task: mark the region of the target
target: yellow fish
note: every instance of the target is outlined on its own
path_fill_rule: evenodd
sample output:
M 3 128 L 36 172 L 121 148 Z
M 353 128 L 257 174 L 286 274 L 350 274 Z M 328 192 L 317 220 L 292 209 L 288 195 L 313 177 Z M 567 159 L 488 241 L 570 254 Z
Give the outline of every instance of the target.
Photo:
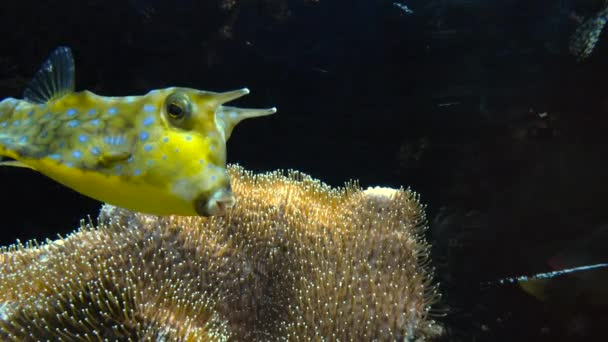
M 23 100 L 8 98 L 0 102 L 0 155 L 14 159 L 0 163 L 2 165 L 29 167 L 76 191 L 98 200 L 133 210 L 156 215 L 200 215 L 205 216 L 222 214 L 235 203 L 226 169 L 226 143 L 235 125 L 243 119 L 273 114 L 277 108 L 261 109 L 246 109 L 222 105 L 249 93 L 247 88 L 221 93 L 176 87 L 154 90 L 142 96 L 110 97 L 100 96 L 88 91 L 74 92 L 74 61 L 69 48 L 59 47 L 54 51 L 38 72 L 25 92 Z

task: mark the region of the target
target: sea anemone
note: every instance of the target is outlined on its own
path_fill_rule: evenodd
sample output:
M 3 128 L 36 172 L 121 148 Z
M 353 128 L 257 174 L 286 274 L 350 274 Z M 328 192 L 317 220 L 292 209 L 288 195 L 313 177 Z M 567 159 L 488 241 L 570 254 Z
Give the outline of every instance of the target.
M 404 189 L 361 189 L 353 182 L 342 188 L 332 188 L 299 172 L 255 174 L 233 165 L 229 170 L 237 203 L 226 216 L 218 217 L 163 217 L 146 215 L 107 205 L 102 208 L 96 226 L 90 221 L 69 236 L 40 244 L 33 242 L 5 247 L 0 255 L 0 339 L 16 341 L 45 340 L 211 341 L 222 340 L 246 341 L 289 340 L 405 340 L 438 336 L 442 329 L 429 316 L 430 307 L 437 302 L 438 296 L 428 264 L 429 248 L 420 235 L 426 227 L 424 209 L 415 193 Z

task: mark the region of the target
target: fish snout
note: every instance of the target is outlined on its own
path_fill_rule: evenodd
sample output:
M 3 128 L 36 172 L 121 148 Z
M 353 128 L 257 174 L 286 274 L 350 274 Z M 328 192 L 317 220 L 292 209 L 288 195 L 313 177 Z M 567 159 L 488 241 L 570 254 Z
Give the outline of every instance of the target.
M 233 207 L 236 201 L 230 187 L 228 187 L 219 189 L 212 193 L 208 200 L 198 200 L 196 204 L 196 210 L 199 215 L 204 216 L 209 216 L 224 215 L 229 209 Z

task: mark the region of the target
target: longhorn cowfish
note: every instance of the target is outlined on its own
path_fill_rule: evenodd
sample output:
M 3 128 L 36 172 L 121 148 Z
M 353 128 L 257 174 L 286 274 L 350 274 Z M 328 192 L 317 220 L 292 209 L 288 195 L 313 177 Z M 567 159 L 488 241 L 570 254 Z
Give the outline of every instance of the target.
M 29 167 L 82 194 L 101 201 L 148 214 L 163 215 L 209 216 L 222 214 L 235 203 L 226 169 L 226 143 L 235 125 L 243 119 L 273 114 L 277 109 L 247 109 L 223 105 L 250 92 L 246 88 L 227 92 L 215 92 L 176 87 L 153 90 L 142 96 L 109 97 L 97 95 L 89 91 L 74 92 L 74 61 L 69 48 L 60 47 L 53 51 L 37 73 L 24 93 L 24 99 L 7 98 L 0 102 L 0 155 L 14 160 L 3 161 L 0 165 Z

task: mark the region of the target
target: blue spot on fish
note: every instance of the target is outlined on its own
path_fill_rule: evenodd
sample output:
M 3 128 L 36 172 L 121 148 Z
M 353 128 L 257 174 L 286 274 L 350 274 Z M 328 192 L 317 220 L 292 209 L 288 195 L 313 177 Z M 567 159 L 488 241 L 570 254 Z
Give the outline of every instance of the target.
M 74 166 L 73 162 L 67 162 L 64 164 L 68 167 L 73 167 Z
M 146 164 L 149 166 L 152 166 L 154 164 L 154 160 L 148 160 Z
M 78 140 L 79 138 L 79 142 L 85 143 L 84 142 L 88 141 L 88 136 L 87 136 L 83 134 L 80 134 Z
M 156 107 L 153 105 L 148 104 L 144 105 L 144 111 L 146 112 L 150 112 L 155 111 Z
M 47 112 L 43 117 L 45 119 L 50 119 L 52 116 L 52 114 Z
M 72 156 L 77 159 L 81 158 L 82 154 L 79 150 L 76 150 L 72 152 Z
M 115 170 L 117 174 L 120 174 L 122 171 L 123 165 L 119 164 L 115 166 Z
M 46 131 L 42 131 L 40 137 L 42 138 L 46 138 L 48 134 L 48 132 Z
M 20 125 L 20 121 L 19 120 L 15 120 L 13 123 L 13 126 L 19 126 Z
M 3 122 L 0 124 L 2 127 L 5 127 L 9 124 L 7 122 Z
M 139 169 L 135 169 L 133 172 L 134 176 L 139 176 L 141 174 L 141 170 Z
M 134 161 L 134 157 L 132 156 L 130 156 L 127 161 L 128 163 L 132 163 Z
M 125 143 L 126 139 L 124 136 L 106 136 L 105 138 L 104 136 L 104 141 L 106 144 L 113 145 L 121 145 Z
M 148 152 L 152 150 L 153 147 L 151 147 L 153 146 L 148 144 L 144 146 L 144 151 Z
M 76 115 L 76 110 L 72 108 L 73 109 L 69 109 L 66 113 L 66 114 L 68 117 L 72 117 Z
M 192 140 L 192 136 L 188 135 L 184 138 L 188 141 L 191 141 Z
M 51 159 L 55 160 L 59 160 L 61 159 L 61 155 L 59 154 L 50 154 L 48 157 Z
M 96 112 L 96 110 L 95 109 L 91 109 L 88 111 L 88 115 L 91 116 L 93 116 Z
M 99 147 L 95 147 L 91 148 L 91 154 L 92 154 L 96 156 L 100 155 L 101 153 L 101 151 Z
M 148 126 L 154 123 L 154 117 L 150 116 L 151 117 L 147 117 L 143 120 L 143 124 L 144 126 Z
M 63 142 L 61 142 L 58 144 L 59 148 L 63 148 L 65 145 L 65 143 Z
M 147 140 L 149 136 L 149 135 L 146 131 L 142 131 L 140 134 L 140 139 L 143 141 Z
M 205 162 L 205 160 L 204 159 L 200 159 L 199 162 L 200 164 L 204 164 Z
M 163 140 L 163 142 L 167 143 L 169 140 L 169 138 L 168 137 L 164 137 Z
M 100 121 L 99 119 L 93 119 L 91 122 L 92 125 L 97 126 L 99 125 Z
M 115 115 L 117 113 L 117 109 L 113 107 L 110 107 L 108 110 L 108 114 L 111 115 Z
M 28 113 L 28 117 L 32 117 L 34 113 L 34 110 L 32 110 Z
M 19 143 L 23 143 L 27 142 L 27 136 L 21 136 L 19 139 Z
M 212 175 L 211 177 L 211 181 L 215 182 L 217 180 L 217 176 L 216 175 Z
M 68 123 L 68 127 L 77 127 L 79 125 L 79 121 L 77 120 L 70 120 Z

